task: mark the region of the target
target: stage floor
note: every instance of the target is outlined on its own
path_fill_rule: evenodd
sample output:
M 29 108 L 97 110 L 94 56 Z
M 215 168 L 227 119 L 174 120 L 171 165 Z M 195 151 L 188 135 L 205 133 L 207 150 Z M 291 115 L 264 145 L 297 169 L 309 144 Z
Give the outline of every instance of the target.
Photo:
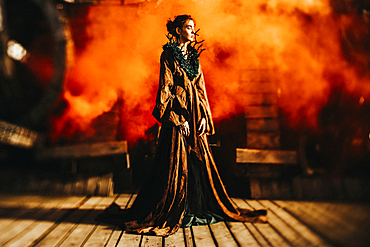
M 205 247 L 218 246 L 232 247 L 247 246 L 370 246 L 370 204 L 361 203 L 266 200 L 247 200 L 232 198 L 236 205 L 245 208 L 268 208 L 269 224 L 259 224 L 235 222 L 220 222 L 215 224 L 181 229 L 175 234 L 165 238 L 152 236 L 128 234 L 118 229 L 101 224 L 95 221 L 95 217 L 114 201 L 124 208 L 130 206 L 135 197 L 128 194 L 120 194 L 113 197 L 97 197 L 75 196 L 62 197 L 27 195 L 0 195 L 0 246 L 17 246 L 21 247 L 30 246 L 159 246 Z

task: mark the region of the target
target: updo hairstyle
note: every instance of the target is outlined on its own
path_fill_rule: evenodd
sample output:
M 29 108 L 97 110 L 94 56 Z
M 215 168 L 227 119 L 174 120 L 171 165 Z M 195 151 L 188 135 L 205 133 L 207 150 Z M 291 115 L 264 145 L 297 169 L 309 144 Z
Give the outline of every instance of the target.
M 179 39 L 179 35 L 176 31 L 176 27 L 177 28 L 183 29 L 182 28 L 187 20 L 189 20 L 189 19 L 194 21 L 192 17 L 189 15 L 178 15 L 180 16 L 175 16 L 175 19 L 172 21 L 173 20 L 169 19 L 166 25 L 167 29 L 167 31 L 173 36 L 177 38 L 175 39 Z

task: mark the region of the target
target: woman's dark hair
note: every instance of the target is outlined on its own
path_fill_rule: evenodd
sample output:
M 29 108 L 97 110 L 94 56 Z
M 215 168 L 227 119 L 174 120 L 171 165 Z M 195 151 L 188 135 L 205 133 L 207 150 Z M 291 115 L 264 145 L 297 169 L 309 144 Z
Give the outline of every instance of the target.
M 166 25 L 167 29 L 167 30 L 169 33 L 177 38 L 179 37 L 179 35 L 176 31 L 176 28 L 180 28 L 180 30 L 188 19 L 189 21 L 189 19 L 194 21 L 192 17 L 189 15 L 178 15 L 180 16 L 175 16 L 175 19 L 172 21 L 173 20 L 169 19 Z

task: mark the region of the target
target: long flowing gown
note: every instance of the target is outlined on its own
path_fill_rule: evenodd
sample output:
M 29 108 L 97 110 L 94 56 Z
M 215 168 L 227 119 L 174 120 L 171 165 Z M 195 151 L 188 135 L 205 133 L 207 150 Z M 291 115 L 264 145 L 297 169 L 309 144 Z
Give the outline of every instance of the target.
M 190 80 L 187 73 L 168 48 L 163 50 L 160 61 L 160 76 L 156 104 L 153 115 L 162 125 L 160 131 L 153 167 L 148 178 L 138 194 L 133 204 L 129 209 L 121 211 L 118 215 L 112 214 L 116 222 L 121 222 L 124 229 L 129 232 L 154 234 L 161 236 L 165 236 L 175 233 L 181 226 L 186 227 L 191 225 L 208 224 L 222 220 L 250 222 L 267 222 L 266 210 L 258 210 L 254 211 L 236 208 L 231 201 L 221 180 L 208 143 L 207 135 L 214 133 L 214 126 L 205 88 L 204 76 L 199 65 L 196 77 Z M 179 125 L 187 120 L 190 127 L 190 136 L 186 137 L 179 132 Z M 197 132 L 202 118 L 206 120 L 206 133 L 200 136 Z

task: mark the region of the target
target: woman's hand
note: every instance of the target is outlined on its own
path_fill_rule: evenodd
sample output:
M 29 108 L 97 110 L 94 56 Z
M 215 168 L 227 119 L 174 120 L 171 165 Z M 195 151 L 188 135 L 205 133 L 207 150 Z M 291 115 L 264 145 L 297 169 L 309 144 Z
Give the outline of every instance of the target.
M 199 125 L 198 132 L 199 135 L 203 135 L 205 133 L 206 127 L 206 119 L 204 118 L 202 118 Z
M 184 123 L 180 125 L 180 132 L 183 136 L 187 136 L 186 137 L 190 135 L 190 129 L 189 125 L 187 121 L 184 122 Z

